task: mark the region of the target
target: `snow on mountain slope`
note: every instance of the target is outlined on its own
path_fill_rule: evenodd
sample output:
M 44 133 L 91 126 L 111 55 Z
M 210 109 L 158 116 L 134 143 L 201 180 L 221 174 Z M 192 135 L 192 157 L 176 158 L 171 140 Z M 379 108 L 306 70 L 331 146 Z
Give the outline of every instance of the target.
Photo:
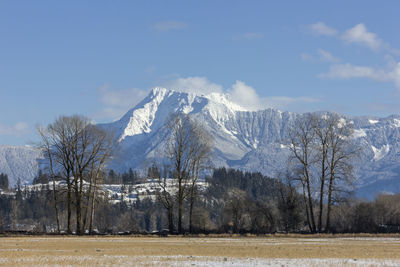
M 15 186 L 19 177 L 22 184 L 27 184 L 31 183 L 38 171 L 38 161 L 41 157 L 40 152 L 36 149 L 28 147 L 18 146 L 12 146 L 0 145 L 0 173 L 4 173 L 8 175 L 9 181 L 10 186 Z
M 169 115 L 178 111 L 189 114 L 205 126 L 214 138 L 215 148 L 213 161 L 215 166 L 226 166 L 253 171 L 261 171 L 266 174 L 273 176 L 284 167 L 288 155 L 287 138 L 288 130 L 294 121 L 300 114 L 280 111 L 275 109 L 269 109 L 251 112 L 229 101 L 229 96 L 220 94 L 202 95 L 196 95 L 156 87 L 145 99 L 116 122 L 102 125 L 102 127 L 113 130 L 114 134 L 121 146 L 118 154 L 109 167 L 122 171 L 130 167 L 141 168 L 153 162 L 160 161 L 165 149 L 165 140 L 168 133 L 163 126 Z M 400 193 L 400 170 L 397 170 L 400 165 L 400 116 L 393 116 L 378 119 L 374 117 L 348 117 L 342 116 L 341 123 L 354 123 L 355 129 L 353 137 L 361 148 L 360 159 L 356 164 L 357 185 L 364 196 L 374 191 L 373 184 L 378 182 L 385 185 L 383 181 L 388 181 L 385 191 L 397 190 L 393 183 L 398 184 Z
M 215 167 L 224 166 L 238 168 L 251 171 L 260 171 L 273 177 L 279 171 L 284 169 L 289 151 L 287 141 L 288 131 L 295 120 L 301 114 L 270 109 L 255 111 L 249 111 L 229 101 L 229 95 L 215 93 L 208 95 L 198 95 L 160 88 L 155 88 L 140 103 L 130 110 L 119 120 L 111 123 L 101 124 L 99 126 L 113 133 L 119 148 L 109 166 L 117 171 L 125 171 L 131 168 L 144 169 L 153 162 L 162 162 L 165 151 L 165 142 L 169 132 L 163 126 L 171 113 L 182 112 L 191 115 L 207 129 L 213 137 L 215 146 L 213 162 Z M 367 117 L 351 117 L 341 116 L 341 124 L 352 123 L 355 129 L 353 136 L 356 145 L 361 148 L 359 159 L 354 163 L 355 168 L 356 182 L 359 195 L 370 198 L 379 192 L 400 192 L 400 115 L 393 115 L 385 118 Z M 17 166 L 19 173 L 13 174 L 14 180 L 21 175 L 28 181 L 32 181 L 35 173 L 34 166 L 35 161 L 30 158 L 35 156 L 32 151 L 28 153 L 29 149 L 23 148 L 20 156 L 13 150 L 4 153 L 4 148 L 0 147 L 0 171 L 7 172 L 16 172 L 12 166 Z M 29 170 L 22 174 L 24 160 L 28 161 Z M 327 114 L 321 111 L 321 115 Z M 10 160 L 9 154 L 13 155 Z

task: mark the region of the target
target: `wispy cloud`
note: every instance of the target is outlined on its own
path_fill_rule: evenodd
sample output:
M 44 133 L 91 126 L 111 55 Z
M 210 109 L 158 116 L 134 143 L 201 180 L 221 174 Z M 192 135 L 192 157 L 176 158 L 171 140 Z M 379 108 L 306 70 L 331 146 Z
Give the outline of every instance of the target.
M 383 45 L 383 41 L 379 38 L 377 34 L 368 31 L 365 25 L 361 23 L 360 23 L 349 29 L 342 34 L 341 37 L 346 43 L 351 43 L 360 44 L 368 47 L 372 50 L 376 51 L 380 49 Z
M 248 85 L 241 81 L 236 81 L 232 88 L 228 89 L 227 91 L 230 100 L 249 110 L 258 110 L 268 108 L 286 109 L 290 106 L 296 104 L 313 103 L 321 101 L 317 98 L 300 96 L 302 97 L 275 96 L 260 97 L 254 88 Z
M 329 52 L 323 49 L 318 49 L 317 53 L 318 53 L 320 60 L 326 62 L 339 62 L 340 60 L 339 58 L 335 57 Z
M 301 60 L 309 62 L 315 62 L 315 60 L 314 56 L 310 55 L 312 54 L 306 53 L 302 53 L 300 56 Z
M 248 32 L 246 33 L 240 34 L 233 37 L 234 40 L 253 40 L 260 39 L 264 37 L 264 34 L 260 32 Z
M 159 22 L 154 24 L 153 27 L 155 30 L 164 32 L 174 30 L 178 30 L 187 28 L 188 26 L 186 23 L 178 21 L 162 21 L 164 22 Z
M 328 62 L 335 63 L 340 61 L 340 59 L 334 56 L 329 52 L 323 49 L 318 49 L 316 55 L 314 55 L 307 53 L 302 53 L 300 57 L 304 61 L 315 63 L 320 62 Z
M 25 122 L 19 122 L 12 125 L 10 125 L 0 124 L 0 135 L 15 136 L 21 136 L 27 133 L 29 129 L 29 125 Z
M 340 79 L 365 78 L 380 82 L 392 82 L 400 91 L 400 63 L 389 65 L 386 69 L 380 68 L 374 68 L 366 66 L 358 66 L 347 63 L 345 64 L 336 64 L 332 65 L 327 73 L 320 74 L 319 77 L 323 78 Z
M 179 91 L 191 92 L 193 93 L 206 95 L 212 93 L 219 93 L 226 94 L 229 100 L 239 105 L 244 108 L 253 111 L 268 108 L 286 109 L 293 105 L 319 102 L 320 100 L 316 98 L 303 96 L 299 97 L 278 96 L 260 97 L 255 89 L 242 81 L 238 80 L 229 88 L 223 88 L 223 86 L 210 81 L 205 77 L 187 77 L 185 78 L 181 78 L 171 81 L 167 84 L 163 84 L 163 86 L 172 89 Z
M 221 85 L 214 83 L 210 81 L 205 77 L 198 77 L 193 77 L 180 78 L 162 83 L 161 86 L 171 89 L 184 92 L 189 92 L 201 95 L 206 95 L 214 92 L 221 93 L 223 92 L 223 88 Z
M 346 30 L 341 34 L 335 29 L 326 25 L 324 22 L 319 22 L 314 24 L 309 25 L 308 27 L 311 32 L 316 35 L 335 37 L 339 39 L 348 44 L 356 44 L 360 45 L 365 46 L 376 52 L 382 50 L 392 54 L 400 55 L 400 50 L 392 48 L 389 44 L 384 42 L 376 33 L 370 32 L 364 24 L 360 23 Z
M 326 25 L 325 23 L 321 22 L 317 22 L 317 23 L 309 25 L 309 29 L 312 33 L 316 35 L 329 36 L 336 36 L 338 33 L 339 32 L 335 29 Z
M 126 112 L 137 104 L 148 94 L 148 90 L 143 90 L 135 88 L 120 90 L 122 89 L 113 89 L 108 85 L 104 85 L 98 89 L 98 93 L 100 98 L 100 102 L 101 102 L 103 106 L 102 110 L 98 113 L 96 117 L 111 119 L 118 119 Z
M 224 94 L 231 101 L 248 110 L 254 111 L 269 108 L 286 109 L 312 103 L 319 102 L 318 98 L 302 96 L 298 97 L 278 96 L 271 96 L 263 97 L 259 96 L 256 90 L 242 81 L 238 80 L 231 86 L 226 88 L 219 84 L 212 82 L 206 77 L 191 76 L 172 80 L 158 84 L 158 86 L 163 87 L 177 91 L 192 93 L 199 95 L 208 95 L 214 93 Z M 118 119 L 131 108 L 132 108 L 148 94 L 150 90 L 144 90 L 135 88 L 122 90 L 115 89 L 111 89 L 109 85 L 105 85 L 97 90 L 103 107 L 96 116 L 97 118 Z
M 370 32 L 364 24 L 360 23 L 344 31 L 341 35 L 334 29 L 327 26 L 321 22 L 310 25 L 310 29 L 316 34 L 336 37 L 346 43 L 351 44 L 355 44 L 367 47 L 375 52 L 384 51 L 389 55 L 384 55 L 388 63 L 385 67 L 376 67 L 355 65 L 350 63 L 342 64 L 337 64 L 339 60 L 326 50 L 320 49 L 318 51 L 319 59 L 336 64 L 331 65 L 329 71 L 318 75 L 320 78 L 341 79 L 346 79 L 361 78 L 373 80 L 379 82 L 390 82 L 394 84 L 396 88 L 400 91 L 400 62 L 394 60 L 394 58 L 390 55 L 400 55 L 400 51 L 392 48 L 389 44 L 384 42 L 376 33 Z M 302 54 L 302 59 L 308 61 L 312 61 L 313 57 L 308 54 Z

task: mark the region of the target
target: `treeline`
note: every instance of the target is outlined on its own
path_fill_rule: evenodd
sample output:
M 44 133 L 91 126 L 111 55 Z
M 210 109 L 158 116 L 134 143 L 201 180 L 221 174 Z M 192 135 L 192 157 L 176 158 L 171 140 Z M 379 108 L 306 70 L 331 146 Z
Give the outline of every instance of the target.
M 45 165 L 33 182 L 38 186 L 20 188 L 20 182 L 15 190 L 5 190 L 1 196 L 1 224 L 4 230 L 30 230 L 72 234 L 130 232 L 138 233 L 159 231 L 178 234 L 193 233 L 250 233 L 299 232 L 315 233 L 320 232 L 386 232 L 399 231 L 399 195 L 381 195 L 373 201 L 364 201 L 354 198 L 351 188 L 354 180 L 352 163 L 358 156 L 358 149 L 353 142 L 353 124 L 334 114 L 305 114 L 297 118 L 284 141 L 290 152 L 286 167 L 273 179 L 260 174 L 225 168 L 214 169 L 211 176 L 203 177 L 212 170 L 212 153 L 214 144 L 212 138 L 202 125 L 186 114 L 177 113 L 170 116 L 162 130 L 167 134 L 159 162 L 154 162 L 142 178 L 133 169 L 121 174 L 107 169 L 107 164 L 113 157 L 116 145 L 114 137 L 82 116 L 62 116 L 46 127 L 38 127 L 42 141 L 39 147 L 45 156 Z M 155 192 L 149 192 L 143 185 L 136 193 L 132 190 L 135 185 L 149 178 L 156 186 Z M 106 185 L 115 189 L 115 184 L 122 184 L 111 200 L 102 188 Z M 0 178 L 0 187 L 7 189 L 8 178 L 3 174 Z M 129 202 L 124 194 L 136 195 L 137 201 Z
M 138 173 L 134 171 L 133 171 L 131 167 L 127 172 L 120 173 L 116 172 L 112 169 L 107 172 L 102 174 L 102 179 L 104 180 L 100 181 L 104 184 L 119 184 L 130 185 L 135 184 L 141 181 L 141 180 Z M 39 170 L 38 175 L 33 179 L 32 184 L 46 184 L 52 181 L 51 177 L 46 173 L 41 170 Z M 60 175 L 56 175 L 54 180 L 58 181 L 62 180 Z M 0 188 L 2 188 L 2 178 L 1 178 L 3 174 L 0 174 Z M 6 188 L 8 188 L 8 178 L 6 184 L 7 184 Z M 5 177 L 7 178 L 6 174 Z
M 299 233 L 310 232 L 307 221 L 302 194 L 279 180 L 267 177 L 259 173 L 244 172 L 239 170 L 220 168 L 214 170 L 212 176 L 207 177 L 208 187 L 196 196 L 197 200 L 192 208 L 192 233 L 247 233 L 260 234 L 282 232 L 294 232 Z M 128 203 L 122 199 L 115 204 L 105 197 L 98 197 L 93 223 L 93 233 L 113 234 L 118 233 L 150 233 L 169 232 L 169 215 L 162 202 L 149 198 L 138 199 L 135 203 Z M 381 195 L 372 201 L 361 200 L 350 197 L 332 206 L 331 233 L 373 233 L 400 232 L 400 194 L 395 195 Z M 0 226 L 2 231 L 25 231 L 41 233 L 57 232 L 51 182 L 29 190 L 25 187 L 10 190 L 11 194 L 1 194 L 0 199 Z M 58 205 L 62 232 L 66 233 L 68 210 L 67 206 L 68 200 L 65 194 L 59 193 Z M 190 202 L 187 198 L 182 205 L 182 223 L 183 233 L 189 233 L 189 218 Z M 178 233 L 176 226 L 178 221 L 178 212 L 173 212 L 173 233 Z M 318 206 L 316 199 L 313 205 Z M 72 215 L 72 222 L 76 218 Z M 139 178 L 139 182 L 144 178 Z

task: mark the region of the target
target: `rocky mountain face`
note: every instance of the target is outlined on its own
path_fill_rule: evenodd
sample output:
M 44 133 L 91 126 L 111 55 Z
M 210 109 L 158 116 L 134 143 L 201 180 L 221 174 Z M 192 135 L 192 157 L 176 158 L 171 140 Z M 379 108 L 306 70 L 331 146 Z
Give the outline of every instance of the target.
M 189 114 L 202 124 L 210 132 L 214 139 L 215 148 L 213 161 L 215 167 L 222 166 L 237 168 L 252 171 L 259 171 L 273 177 L 281 170 L 285 169 L 287 159 L 289 154 L 287 138 L 289 129 L 300 114 L 269 109 L 251 112 L 229 101 L 226 96 L 219 94 L 213 94 L 202 96 L 159 88 L 155 88 L 145 99 L 134 108 L 129 111 L 118 121 L 100 126 L 111 130 L 119 144 L 119 150 L 110 167 L 119 170 L 126 170 L 130 167 L 142 168 L 154 162 L 160 162 L 165 154 L 165 143 L 167 132 L 163 125 L 171 113 L 182 112 Z M 341 117 L 348 123 L 353 123 L 355 130 L 353 136 L 355 144 L 361 148 L 360 155 L 354 164 L 355 169 L 357 192 L 359 196 L 373 198 L 375 193 L 384 192 L 400 192 L 400 115 L 394 115 L 385 118 L 367 117 Z
M 260 171 L 265 174 L 274 177 L 278 171 L 285 169 L 287 158 L 289 154 L 287 138 L 289 129 L 297 117 L 301 114 L 270 109 L 255 111 L 249 111 L 229 101 L 227 96 L 220 94 L 198 95 L 159 88 L 155 88 L 135 107 L 127 112 L 119 121 L 98 125 L 111 132 L 118 143 L 118 150 L 109 166 L 118 171 L 125 171 L 130 168 L 143 169 L 155 162 L 161 162 L 165 153 L 165 142 L 169 132 L 164 126 L 170 115 L 177 112 L 182 112 L 191 115 L 207 129 L 213 137 L 215 146 L 213 162 L 215 167 L 223 166 L 252 171 Z M 375 193 L 386 192 L 400 192 L 400 115 L 395 115 L 384 118 L 368 117 L 351 117 L 341 116 L 347 123 L 353 123 L 355 130 L 353 136 L 355 144 L 361 148 L 360 156 L 354 164 L 355 169 L 357 192 L 359 196 L 373 198 Z M 10 165 L 10 156 L 5 162 L 6 153 L 2 151 L 0 155 L 0 168 L 4 168 L 4 164 Z M 23 158 L 14 159 L 18 162 L 23 162 Z
M 20 178 L 21 184 L 30 184 L 38 171 L 38 163 L 41 158 L 41 153 L 37 149 L 29 147 L 21 146 L 14 146 L 0 145 L 0 173 L 4 173 L 8 175 L 9 181 L 10 186 L 14 186 L 17 184 L 17 180 Z

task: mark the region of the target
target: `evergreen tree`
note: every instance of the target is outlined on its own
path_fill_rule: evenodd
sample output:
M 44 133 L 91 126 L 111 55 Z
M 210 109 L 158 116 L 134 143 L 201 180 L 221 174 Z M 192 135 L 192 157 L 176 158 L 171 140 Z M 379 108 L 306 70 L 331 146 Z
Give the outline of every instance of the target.
M 6 174 L 1 173 L 0 176 L 0 189 L 5 190 L 7 190 L 9 186 L 9 184 L 8 175 Z

